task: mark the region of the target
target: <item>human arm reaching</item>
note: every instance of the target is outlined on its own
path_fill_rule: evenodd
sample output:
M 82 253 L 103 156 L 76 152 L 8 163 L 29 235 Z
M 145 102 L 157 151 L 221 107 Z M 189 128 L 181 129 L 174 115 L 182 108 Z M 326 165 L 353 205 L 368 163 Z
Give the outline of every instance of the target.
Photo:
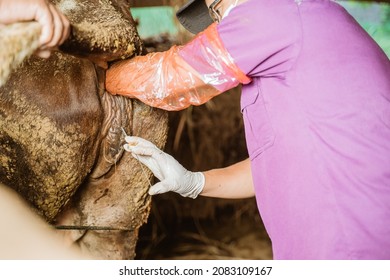
M 68 20 L 56 7 L 45 0 L 0 0 L 0 24 L 8 24 L 20 22 L 36 21 L 42 26 L 41 35 L 39 41 L 40 48 L 37 50 L 36 54 L 41 57 L 45 58 L 49 57 L 52 49 L 62 44 L 70 34 L 70 24 Z
M 61 260 L 70 260 L 91 259 L 92 257 L 84 253 L 78 248 L 72 245 L 71 246 L 65 245 L 62 239 L 42 218 L 38 216 L 18 194 L 7 186 L 0 184 L 0 223 L 2 227 L 0 234 L 0 259 L 20 259 L 24 260 L 29 259 L 36 259 L 47 260 L 52 259 Z
M 214 169 L 204 172 L 206 179 L 206 183 L 204 188 L 201 194 L 202 196 L 222 198 L 232 199 L 236 199 L 253 197 L 255 194 L 253 185 L 250 161 L 248 158 L 242 161 L 229 166 L 224 168 Z
M 195 198 L 199 195 L 211 197 L 226 198 L 234 199 L 252 197 L 254 194 L 250 163 L 249 159 L 243 161 L 228 167 L 219 169 L 215 169 L 203 172 L 190 172 L 170 155 L 160 150 L 152 143 L 142 138 L 133 136 L 127 136 L 126 139 L 125 149 L 131 153 L 138 160 L 147 166 L 160 181 L 150 188 L 149 194 L 153 195 L 172 191 L 178 193 L 184 197 L 188 197 Z
M 216 24 L 212 24 L 205 31 L 200 33 L 191 41 L 183 46 L 174 46 L 166 52 L 156 52 L 115 63 L 108 70 L 106 74 L 106 90 L 113 94 L 118 94 L 138 99 L 151 106 L 167 110 L 180 110 L 192 105 L 201 105 L 213 97 L 234 87 L 241 83 L 245 84 L 251 81 L 238 67 L 222 43 L 217 30 Z

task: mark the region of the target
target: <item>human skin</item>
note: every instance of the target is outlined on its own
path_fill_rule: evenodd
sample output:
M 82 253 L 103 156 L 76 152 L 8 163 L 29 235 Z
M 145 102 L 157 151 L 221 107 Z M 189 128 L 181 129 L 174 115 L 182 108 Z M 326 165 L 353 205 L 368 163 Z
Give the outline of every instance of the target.
M 4 185 L 0 184 L 0 224 L 6 228 L 0 231 L 0 259 L 90 259 L 91 257 L 83 253 L 73 246 L 65 246 L 61 238 L 56 233 L 44 220 L 33 212 L 25 201 L 12 190 Z
M 250 159 L 245 160 L 232 165 L 225 168 L 215 169 L 203 172 L 205 179 L 205 184 L 203 189 L 200 195 L 202 196 L 223 198 L 230 199 L 236 199 L 253 197 L 255 195 L 251 172 Z
M 60 45 L 67 39 L 70 34 L 70 24 L 68 20 L 56 7 L 44 0 L 0 0 L 0 24 L 9 24 L 19 22 L 37 21 L 43 27 L 39 41 L 40 43 L 40 48 L 35 54 L 43 58 L 47 58 L 50 56 L 51 50 Z

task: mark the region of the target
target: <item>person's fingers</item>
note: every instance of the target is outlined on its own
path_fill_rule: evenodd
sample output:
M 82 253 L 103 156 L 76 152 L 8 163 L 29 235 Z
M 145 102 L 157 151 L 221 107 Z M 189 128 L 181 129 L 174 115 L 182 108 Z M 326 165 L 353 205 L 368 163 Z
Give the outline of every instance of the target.
M 132 145 L 137 145 L 138 143 L 138 142 L 142 139 L 136 136 L 126 136 L 125 139 L 126 142 L 129 143 L 134 144 Z
M 48 44 L 53 36 L 54 32 L 54 27 L 53 16 L 49 7 L 49 6 L 40 5 L 42 6 L 38 8 L 37 9 L 36 15 L 35 19 L 41 24 L 42 28 L 42 30 L 40 38 L 40 44 L 43 49 L 47 43 Z
M 159 173 L 160 168 L 159 167 L 158 162 L 155 161 L 152 157 L 148 156 L 141 155 L 132 153 L 132 156 L 150 169 L 155 175 Z
M 54 21 L 52 12 L 48 5 L 41 4 L 37 9 L 35 19 L 41 24 L 42 28 L 41 36 L 40 37 L 40 41 L 41 49 L 45 49 L 46 45 L 50 43 L 53 37 L 54 33 Z
M 131 152 L 135 154 L 147 156 L 152 156 L 155 154 L 161 153 L 162 151 L 156 147 L 153 143 L 145 139 L 135 136 L 126 136 L 124 140 L 128 143 L 124 145 L 125 150 Z
M 71 28 L 70 23 L 67 17 L 61 13 L 59 13 L 62 23 L 63 28 L 62 35 L 60 40 L 59 45 L 62 45 L 68 37 L 69 37 L 71 32 Z
M 163 182 L 159 182 L 157 183 L 151 187 L 150 186 L 149 192 L 148 190 L 149 195 L 153 195 L 165 193 L 170 191 L 170 189 L 168 185 L 167 185 Z
M 53 48 L 56 46 L 61 42 L 64 30 L 64 25 L 63 27 L 62 19 L 59 13 L 53 5 L 49 5 L 49 7 L 52 17 L 53 28 L 50 40 L 41 48 L 44 49 L 49 48 Z
M 133 146 L 129 145 L 128 144 L 127 149 L 134 154 L 142 156 L 145 156 L 152 157 L 155 151 L 155 149 L 150 147 L 140 146 Z
M 147 140 L 140 137 L 134 136 L 126 136 L 125 139 L 126 142 L 134 146 L 141 145 L 147 147 L 155 147 L 155 145 L 151 142 Z
M 4 24 L 9 24 L 18 22 L 23 21 L 33 20 L 36 10 L 36 3 L 33 4 L 35 5 L 27 5 L 27 7 L 24 7 L 23 3 L 20 1 L 15 1 L 11 3 L 10 2 L 12 1 L 8 1 L 2 0 L 4 1 L 0 1 L 0 22 Z
M 51 55 L 47 51 L 53 49 L 57 46 L 61 45 L 70 35 L 70 24 L 67 18 L 53 5 L 46 0 L 31 0 L 21 1 L 5 0 L 0 2 L 0 23 L 8 24 L 9 23 L 29 21 L 37 21 L 41 26 L 41 34 L 39 38 L 39 49 L 35 54 L 41 57 L 46 58 Z
M 140 141 L 138 137 L 130 136 L 126 136 L 125 138 L 126 144 L 124 146 L 125 150 L 129 152 L 132 152 L 132 150 L 135 146 L 139 145 Z
M 49 50 L 37 50 L 34 54 L 39 57 L 44 58 L 46 59 L 50 57 L 51 53 L 51 51 Z
M 144 165 L 153 173 L 155 177 L 159 179 L 160 181 L 165 179 L 164 170 L 164 166 L 160 165 L 162 164 L 152 157 L 148 156 L 139 155 L 132 153 L 132 156 Z
M 134 147 L 128 144 L 124 144 L 123 148 L 124 146 L 124 148 L 127 152 L 131 152 L 132 151 L 132 147 Z

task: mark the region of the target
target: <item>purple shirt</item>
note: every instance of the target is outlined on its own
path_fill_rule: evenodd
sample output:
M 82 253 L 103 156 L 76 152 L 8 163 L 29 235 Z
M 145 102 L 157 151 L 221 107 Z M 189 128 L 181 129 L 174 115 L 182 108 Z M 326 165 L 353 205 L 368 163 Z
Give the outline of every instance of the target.
M 249 0 L 234 9 L 218 26 L 218 31 L 225 46 L 241 70 L 254 80 L 243 87 L 241 105 L 244 119 L 247 144 L 251 162 L 256 195 L 260 213 L 272 242 L 274 259 L 390 259 L 390 62 L 386 55 L 372 39 L 339 4 L 326 0 L 295 1 L 290 0 Z

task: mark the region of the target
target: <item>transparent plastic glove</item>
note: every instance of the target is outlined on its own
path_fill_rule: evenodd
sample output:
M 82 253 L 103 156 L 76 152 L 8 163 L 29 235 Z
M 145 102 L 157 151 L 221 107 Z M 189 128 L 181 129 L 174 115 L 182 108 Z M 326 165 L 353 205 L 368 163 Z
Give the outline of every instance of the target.
M 246 84 L 251 81 L 235 64 L 232 58 L 223 45 L 216 29 L 216 24 L 212 24 L 205 31 L 200 33 L 190 42 L 183 46 L 174 46 L 166 52 L 160 52 L 152 53 L 113 64 L 106 73 L 106 90 L 112 94 L 118 94 L 139 99 L 150 106 L 172 111 L 184 109 L 192 105 L 201 105 L 213 97 L 242 83 Z
M 196 198 L 203 189 L 205 181 L 205 178 L 202 172 L 191 172 L 186 169 L 176 160 L 170 155 L 162 151 L 149 141 L 139 137 L 131 136 L 127 136 L 125 139 L 127 143 L 124 147 L 126 151 L 131 152 L 133 156 L 142 163 L 146 165 L 160 181 L 151 187 L 149 191 L 150 195 L 165 193 L 171 191 L 175 192 L 184 197 Z

